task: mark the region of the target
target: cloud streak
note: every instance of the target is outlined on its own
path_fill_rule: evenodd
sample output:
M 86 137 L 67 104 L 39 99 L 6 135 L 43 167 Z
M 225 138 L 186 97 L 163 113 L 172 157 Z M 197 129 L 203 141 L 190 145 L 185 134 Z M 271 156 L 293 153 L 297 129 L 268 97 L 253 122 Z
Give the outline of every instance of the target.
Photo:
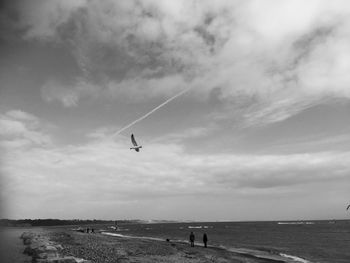
M 175 99 L 186 93 L 191 89 L 189 88 L 186 89 L 181 91 L 168 99 L 156 107 L 139 118 L 135 120 L 127 125 L 123 127 L 115 133 L 114 133 L 112 137 L 116 137 L 118 135 L 122 132 L 131 127 L 137 123 L 143 120 L 158 110 L 163 107 L 170 102 Z

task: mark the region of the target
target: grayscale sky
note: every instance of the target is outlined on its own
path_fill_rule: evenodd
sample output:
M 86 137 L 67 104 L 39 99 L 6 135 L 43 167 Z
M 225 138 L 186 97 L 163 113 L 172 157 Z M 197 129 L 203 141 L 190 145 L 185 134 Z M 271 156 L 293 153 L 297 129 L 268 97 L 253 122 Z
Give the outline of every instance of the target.
M 345 209 L 350 200 L 350 1 L 258 0 L 254 1 L 158 0 L 129 1 L 65 0 L 56 1 L 36 0 L 24 1 L 2 1 L 0 8 L 0 124 L 2 217 L 17 218 L 59 218 L 221 220 L 341 219 L 350 217 Z M 135 125 L 118 134 L 119 130 L 184 90 L 188 90 Z M 143 147 L 139 153 L 129 150 L 131 132 Z

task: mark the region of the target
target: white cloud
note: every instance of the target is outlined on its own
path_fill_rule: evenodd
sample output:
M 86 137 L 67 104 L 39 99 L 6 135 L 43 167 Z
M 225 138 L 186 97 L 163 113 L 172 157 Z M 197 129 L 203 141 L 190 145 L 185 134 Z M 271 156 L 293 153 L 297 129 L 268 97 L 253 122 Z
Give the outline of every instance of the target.
M 29 38 L 50 39 L 55 37 L 56 33 L 57 27 L 66 21 L 77 8 L 86 4 L 87 1 L 83 0 L 73 1 L 65 0 L 57 2 L 50 2 L 43 0 L 35 0 L 30 3 L 26 1 L 20 2 L 20 6 L 19 13 L 21 17 L 20 24 L 25 27 L 30 26 L 26 33 L 25 37 Z
M 38 122 L 38 118 L 35 116 L 26 112 L 19 110 L 13 110 L 6 112 L 6 116 L 8 116 L 14 119 L 21 120 L 25 121 Z
M 81 78 L 76 78 L 73 83 L 65 85 L 58 81 L 54 79 L 50 79 L 45 83 L 41 89 L 41 94 L 43 99 L 49 102 L 56 100 L 61 101 L 64 107 L 74 107 L 78 105 L 79 100 L 87 94 L 91 94 L 99 91 L 98 87 L 87 82 Z
M 171 96 L 185 87 L 194 86 L 195 90 L 191 95 L 198 99 L 205 99 L 212 90 L 219 87 L 223 93 L 221 99 L 228 104 L 241 95 L 254 98 L 243 113 L 248 124 L 259 124 L 255 116 L 250 111 L 252 105 L 266 112 L 273 110 L 270 117 L 261 119 L 260 123 L 281 121 L 322 100 L 332 97 L 350 98 L 348 88 L 350 83 L 348 62 L 350 31 L 350 5 L 345 1 L 284 1 L 200 1 L 150 1 L 135 1 L 87 1 L 51 3 L 47 2 L 43 4 L 39 1 L 24 5 L 21 10 L 29 9 L 28 13 L 22 17 L 21 23 L 29 26 L 26 37 L 51 39 L 69 45 L 82 71 L 82 80 L 67 86 L 49 82 L 43 87 L 43 96 L 47 101 L 60 100 L 65 107 L 76 106 L 81 98 L 87 95 L 144 99 L 156 96 Z M 232 105 L 225 113 L 229 119 L 232 114 Z M 42 10 L 34 15 L 34 10 Z
M 6 149 L 8 147 L 18 147 L 22 146 L 35 144 L 42 145 L 48 145 L 52 143 L 51 138 L 46 131 L 45 127 L 49 127 L 49 125 L 42 122 L 35 116 L 20 110 L 12 110 L 0 115 L 0 145 Z
M 102 127 L 98 128 L 95 130 L 91 132 L 86 135 L 88 138 L 100 140 L 105 138 L 112 137 L 114 132 L 120 129 L 120 127 L 110 126 L 108 127 Z
M 183 140 L 188 140 L 202 138 L 209 135 L 211 133 L 215 131 L 218 127 L 213 124 L 209 124 L 205 127 L 194 127 L 183 130 L 179 132 L 173 133 L 168 134 L 157 138 L 153 140 L 152 139 L 152 143 L 182 143 L 185 141 Z

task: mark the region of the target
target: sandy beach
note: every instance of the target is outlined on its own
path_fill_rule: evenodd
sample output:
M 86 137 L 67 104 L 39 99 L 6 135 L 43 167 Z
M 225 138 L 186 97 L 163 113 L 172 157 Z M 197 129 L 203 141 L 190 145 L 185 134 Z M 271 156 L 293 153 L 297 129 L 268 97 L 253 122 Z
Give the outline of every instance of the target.
M 188 243 L 172 242 L 134 238 L 130 238 L 110 236 L 100 233 L 85 233 L 77 232 L 67 228 L 58 227 L 60 228 L 44 228 L 38 229 L 34 228 L 29 230 L 32 234 L 38 234 L 47 238 L 52 242 L 62 247 L 59 251 L 60 256 L 71 256 L 78 258 L 83 259 L 98 263 L 113 262 L 162 262 L 166 263 L 179 262 L 196 262 L 219 262 L 223 263 L 228 262 L 282 262 L 255 258 L 251 256 L 232 252 L 218 248 L 205 248 L 201 246 L 190 247 Z

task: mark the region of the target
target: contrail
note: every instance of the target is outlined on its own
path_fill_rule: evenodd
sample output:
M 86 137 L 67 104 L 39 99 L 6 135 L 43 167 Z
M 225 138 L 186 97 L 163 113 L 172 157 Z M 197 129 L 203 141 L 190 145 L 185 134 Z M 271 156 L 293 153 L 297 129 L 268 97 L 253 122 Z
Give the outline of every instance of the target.
M 150 111 L 144 115 L 125 126 L 118 131 L 112 135 L 112 138 L 118 135 L 125 130 L 129 128 L 135 124 L 141 121 L 149 116 L 156 111 L 170 102 L 176 98 L 182 95 L 187 92 L 192 88 L 190 87 L 176 94 L 159 105 L 155 108 Z

